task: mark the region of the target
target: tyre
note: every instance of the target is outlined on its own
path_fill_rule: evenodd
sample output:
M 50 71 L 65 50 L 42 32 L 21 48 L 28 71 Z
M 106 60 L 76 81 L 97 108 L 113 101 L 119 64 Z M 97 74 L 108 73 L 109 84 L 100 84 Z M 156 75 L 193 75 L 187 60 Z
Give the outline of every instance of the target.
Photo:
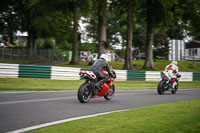
M 113 98 L 115 92 L 115 88 L 114 84 L 113 84 L 106 95 L 103 97 L 107 100 L 109 100 Z
M 177 92 L 178 88 L 178 84 L 177 84 L 174 89 L 172 89 L 171 93 L 174 94 Z
M 77 95 L 78 99 L 81 103 L 85 103 L 89 102 L 90 98 L 91 100 L 92 93 L 92 89 L 90 84 L 86 83 L 82 84 L 79 88 Z
M 166 89 L 167 89 L 168 85 L 167 87 L 167 84 L 165 84 L 165 80 L 161 80 L 159 84 L 158 85 L 157 90 L 158 94 L 164 94 Z

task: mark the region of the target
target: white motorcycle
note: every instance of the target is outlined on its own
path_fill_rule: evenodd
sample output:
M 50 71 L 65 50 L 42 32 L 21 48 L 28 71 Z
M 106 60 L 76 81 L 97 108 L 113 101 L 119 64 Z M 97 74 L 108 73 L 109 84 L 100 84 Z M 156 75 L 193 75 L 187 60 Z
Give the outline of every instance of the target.
M 181 75 L 177 75 L 177 78 L 173 78 L 173 79 L 171 78 L 169 73 L 164 71 L 162 71 L 161 74 L 161 79 L 162 79 L 159 83 L 157 89 L 158 94 L 164 94 L 166 90 L 167 91 L 171 91 L 172 94 L 175 94 L 177 92 L 178 88 L 178 80 L 180 79 Z

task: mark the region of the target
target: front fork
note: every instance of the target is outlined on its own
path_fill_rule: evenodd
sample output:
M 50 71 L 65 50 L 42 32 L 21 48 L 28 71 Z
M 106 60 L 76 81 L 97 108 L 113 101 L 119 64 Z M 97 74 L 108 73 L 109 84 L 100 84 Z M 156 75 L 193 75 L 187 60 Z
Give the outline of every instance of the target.
M 171 81 L 169 80 L 168 79 L 165 83 L 164 89 L 167 90 L 171 89 L 172 85 Z
M 174 82 L 171 80 L 169 80 L 165 83 L 169 85 L 167 86 L 169 86 L 167 90 L 169 89 L 170 90 L 174 89 L 176 85 L 177 85 L 178 81 L 174 81 Z M 176 84 L 175 84 L 173 88 L 173 85 L 175 82 Z M 176 79 L 175 78 L 175 80 L 176 80 Z

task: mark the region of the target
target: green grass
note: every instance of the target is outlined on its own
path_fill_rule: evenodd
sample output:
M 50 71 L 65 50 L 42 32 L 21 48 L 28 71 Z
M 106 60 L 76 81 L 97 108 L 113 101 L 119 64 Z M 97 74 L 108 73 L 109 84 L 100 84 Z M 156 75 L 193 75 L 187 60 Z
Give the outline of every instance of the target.
M 180 73 L 181 72 L 200 72 L 200 62 L 184 61 L 178 61 L 178 65 Z M 164 60 L 156 60 L 155 62 L 154 60 L 155 69 L 153 71 L 161 71 L 165 69 L 166 65 L 167 65 L 172 61 Z M 145 60 L 134 60 L 133 62 L 134 66 L 134 70 L 145 71 L 151 71 L 153 70 L 151 69 L 143 69 L 144 61 Z M 68 64 L 70 63 L 66 62 L 62 64 L 57 64 L 56 66 L 74 67 L 83 68 L 89 68 L 92 66 L 88 65 L 88 62 L 79 62 L 79 65 L 70 65 Z M 119 70 L 123 69 L 124 62 L 109 62 L 109 65 L 113 67 L 113 69 L 115 69 Z
M 32 91 L 33 90 L 38 91 L 38 90 L 42 91 L 49 90 L 78 90 L 79 86 L 85 81 L 83 80 L 59 80 L 43 79 L 25 78 L 0 78 L 0 89 L 1 91 L 6 90 L 28 90 Z M 153 89 L 157 89 L 158 82 L 132 81 L 116 81 L 115 84 L 115 88 L 118 90 L 140 90 Z M 180 88 L 200 88 L 200 81 L 196 82 L 180 82 L 179 87 Z
M 56 125 L 36 130 L 30 132 L 33 133 L 200 133 L 200 100 L 194 100 L 192 101 L 188 101 L 172 103 L 156 105 L 152 106 L 138 108 L 126 111 L 115 113 L 108 114 L 95 117 L 82 119 Z
M 31 62 L 28 61 L 24 61 L 21 59 L 9 60 L 11 59 L 2 59 L 0 56 L 0 62 L 3 63 L 16 64 L 27 64 Z
M 0 90 L 37 90 L 35 91 L 40 90 L 73 90 L 78 89 L 78 88 L 83 82 L 84 81 L 78 80 L 73 81 L 63 80 L 57 80 L 45 79 L 27 78 L 0 78 Z

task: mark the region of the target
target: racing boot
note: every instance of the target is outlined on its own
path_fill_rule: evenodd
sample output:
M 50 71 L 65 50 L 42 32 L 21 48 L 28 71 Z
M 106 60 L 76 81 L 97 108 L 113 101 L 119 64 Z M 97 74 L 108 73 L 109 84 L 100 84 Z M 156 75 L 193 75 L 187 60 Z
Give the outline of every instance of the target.
M 96 83 L 96 87 L 97 87 L 99 93 L 102 89 L 101 86 L 102 83 L 106 81 L 106 79 L 102 79 L 100 80 Z
M 102 90 L 99 84 L 100 83 L 96 83 L 95 87 L 96 87 L 98 92 L 100 92 Z

